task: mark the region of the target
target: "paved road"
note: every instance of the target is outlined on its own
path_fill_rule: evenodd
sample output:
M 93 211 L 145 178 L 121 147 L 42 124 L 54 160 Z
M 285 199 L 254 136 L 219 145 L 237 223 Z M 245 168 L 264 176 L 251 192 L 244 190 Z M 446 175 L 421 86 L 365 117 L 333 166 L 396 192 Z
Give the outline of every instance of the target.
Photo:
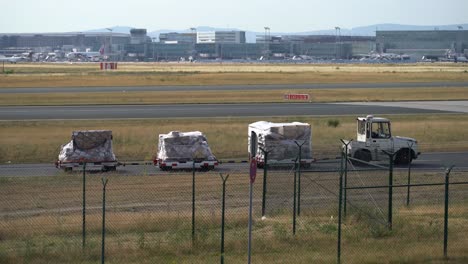
M 404 102 L 366 102 L 344 103 L 348 105 L 351 104 L 356 105 L 379 106 L 402 107 L 407 108 L 428 109 L 457 112 L 468 113 L 468 101 L 406 101 Z
M 68 120 L 73 119 L 125 119 L 148 118 L 192 118 L 215 117 L 245 117 L 249 116 L 253 117 L 284 116 L 298 116 L 305 115 L 309 116 L 340 115 L 389 114 L 446 113 L 451 111 L 383 106 L 345 104 L 305 103 L 267 103 L 265 104 L 193 104 L 141 105 L 73 106 L 22 106 L 0 107 L 0 120 L 53 120 L 64 119 Z
M 438 170 L 442 172 L 447 166 L 455 165 L 454 171 L 468 171 L 468 152 L 439 152 L 435 153 L 423 153 L 412 163 L 412 169 L 425 171 Z M 56 176 L 64 173 L 60 170 L 56 169 L 52 163 L 50 164 L 12 164 L 0 165 L 0 177 L 11 176 L 15 177 L 42 176 Z M 163 172 L 149 163 L 145 165 L 130 165 L 117 167 L 117 173 L 121 175 L 127 175 L 131 176 L 142 175 L 160 175 L 172 172 Z M 339 160 L 332 159 L 327 161 L 319 161 L 313 164 L 311 171 L 337 171 L 340 166 Z M 217 167 L 216 172 L 226 172 L 226 173 L 238 171 L 248 171 L 248 163 L 223 163 Z M 402 169 L 406 170 L 406 166 L 397 166 L 396 169 Z M 356 169 L 369 169 L 369 167 L 359 167 Z M 71 175 L 79 175 L 79 172 L 75 172 Z
M 279 90 L 292 89 L 296 90 L 311 89 L 332 89 L 355 88 L 411 88 L 434 87 L 468 87 L 468 82 L 425 82 L 403 83 L 394 83 L 347 83 L 325 84 L 282 84 L 260 85 L 198 85 L 176 86 L 140 86 L 136 87 L 132 86 L 126 87 L 66 87 L 44 88 L 39 87 L 19 88 L 0 88 L 0 94 L 5 93 L 64 93 L 97 92 L 127 92 L 160 91 L 229 91 L 258 90 Z

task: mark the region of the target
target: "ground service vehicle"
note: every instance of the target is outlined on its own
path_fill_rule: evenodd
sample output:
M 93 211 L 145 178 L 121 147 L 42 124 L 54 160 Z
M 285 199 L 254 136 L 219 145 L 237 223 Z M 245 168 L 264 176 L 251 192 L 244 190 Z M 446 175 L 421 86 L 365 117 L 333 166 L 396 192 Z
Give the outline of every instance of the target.
M 299 146 L 301 146 L 301 167 L 310 167 L 312 162 L 311 145 L 311 128 L 310 124 L 297 122 L 287 123 L 275 123 L 263 121 L 259 121 L 249 125 L 248 130 L 248 149 L 250 157 L 255 157 L 257 162 L 257 166 L 261 168 L 265 163 L 265 157 L 263 150 L 268 152 L 267 161 L 267 165 L 292 165 L 299 157 Z
M 216 158 L 212 153 L 205 136 L 200 131 L 188 132 L 183 132 L 173 131 L 167 134 L 160 134 L 159 136 L 158 151 L 157 156 L 153 161 L 154 165 L 159 167 L 161 170 L 184 169 L 191 169 L 194 167 L 197 169 L 211 170 L 218 166 L 218 162 Z
M 68 143 L 61 146 L 61 150 L 56 163 L 56 167 L 67 171 L 71 171 L 75 168 L 82 168 L 84 163 L 86 163 L 86 169 L 91 170 L 114 171 L 120 163 L 117 161 L 112 149 L 112 131 L 104 130 L 87 130 L 83 131 L 72 131 L 72 140 Z
M 395 153 L 394 160 L 395 164 L 409 164 L 419 156 L 417 141 L 415 139 L 406 137 L 392 136 L 391 131 L 391 124 L 389 119 L 367 115 L 369 116 L 357 118 L 357 139 L 350 142 L 348 146 L 348 156 L 366 162 L 388 160 L 388 155 L 384 151 Z

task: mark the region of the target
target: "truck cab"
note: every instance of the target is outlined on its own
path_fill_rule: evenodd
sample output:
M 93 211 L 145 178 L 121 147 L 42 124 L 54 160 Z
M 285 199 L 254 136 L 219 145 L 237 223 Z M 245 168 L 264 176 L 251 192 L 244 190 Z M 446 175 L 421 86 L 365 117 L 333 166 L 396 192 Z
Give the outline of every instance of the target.
M 388 160 L 388 156 L 384 151 L 392 153 L 396 153 L 394 157 L 394 162 L 401 165 L 410 163 L 417 158 L 420 153 L 418 151 L 417 141 L 415 139 L 406 137 L 392 136 L 391 129 L 391 124 L 390 119 L 369 115 L 365 117 L 357 117 L 357 140 L 351 142 L 348 146 L 348 156 L 358 160 L 361 160 L 367 162 Z

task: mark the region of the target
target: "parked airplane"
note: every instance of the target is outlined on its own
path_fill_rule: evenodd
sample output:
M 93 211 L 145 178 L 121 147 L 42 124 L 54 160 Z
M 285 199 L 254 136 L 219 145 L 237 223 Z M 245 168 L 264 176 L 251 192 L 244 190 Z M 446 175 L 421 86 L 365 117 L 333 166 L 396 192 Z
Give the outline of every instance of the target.
M 467 57 L 461 56 L 457 56 L 455 61 L 460 62 L 462 62 L 467 63 L 468 61 Z
M 92 59 L 97 57 L 101 57 L 103 55 L 99 52 L 69 52 L 71 53 L 67 53 L 66 56 L 68 59 L 72 59 L 81 58 Z
M 66 56 L 69 60 L 78 59 L 94 61 L 97 61 L 103 57 L 104 53 L 104 46 L 101 46 L 101 47 L 98 52 L 89 51 L 91 50 L 90 49 L 86 49 L 86 51 L 82 51 L 84 52 L 74 50 L 71 52 L 66 54 Z
M 11 57 L 5 57 L 4 55 L 0 55 L 0 62 L 3 62 L 16 63 L 20 61 L 24 61 L 31 60 L 32 52 L 28 52 L 30 53 L 23 53 L 22 56 L 14 55 Z

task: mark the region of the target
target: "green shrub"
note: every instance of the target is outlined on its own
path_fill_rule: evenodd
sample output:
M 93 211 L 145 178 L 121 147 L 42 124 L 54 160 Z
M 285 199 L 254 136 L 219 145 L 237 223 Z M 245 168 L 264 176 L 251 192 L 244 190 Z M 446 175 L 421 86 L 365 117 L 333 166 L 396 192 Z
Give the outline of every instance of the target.
M 331 127 L 338 127 L 340 123 L 341 122 L 337 119 L 329 119 L 327 122 L 328 126 Z

